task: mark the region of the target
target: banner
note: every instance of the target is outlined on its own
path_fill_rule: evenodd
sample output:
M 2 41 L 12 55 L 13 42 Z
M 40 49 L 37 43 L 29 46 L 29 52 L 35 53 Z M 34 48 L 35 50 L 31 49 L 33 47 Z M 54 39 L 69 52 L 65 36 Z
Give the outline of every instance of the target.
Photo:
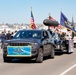
M 31 46 L 9 46 L 7 47 L 8 55 L 6 56 L 18 56 L 22 57 L 23 56 L 31 56 Z

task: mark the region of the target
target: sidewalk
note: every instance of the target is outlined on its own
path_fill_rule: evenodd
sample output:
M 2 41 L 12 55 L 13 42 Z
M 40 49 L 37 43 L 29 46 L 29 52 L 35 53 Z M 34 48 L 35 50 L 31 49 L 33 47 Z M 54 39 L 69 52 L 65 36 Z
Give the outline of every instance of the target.
M 2 54 L 2 49 L 0 47 L 0 54 Z
M 0 44 L 0 54 L 2 54 L 1 43 Z

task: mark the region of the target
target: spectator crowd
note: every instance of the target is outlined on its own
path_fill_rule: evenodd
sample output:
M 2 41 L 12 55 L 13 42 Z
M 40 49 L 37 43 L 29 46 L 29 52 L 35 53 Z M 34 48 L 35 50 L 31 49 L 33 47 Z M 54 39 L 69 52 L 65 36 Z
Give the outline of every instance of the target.
M 8 40 L 12 38 L 15 32 L 11 32 L 9 29 L 7 33 L 5 28 L 1 33 L 0 36 L 1 42 L 5 41 L 3 40 Z

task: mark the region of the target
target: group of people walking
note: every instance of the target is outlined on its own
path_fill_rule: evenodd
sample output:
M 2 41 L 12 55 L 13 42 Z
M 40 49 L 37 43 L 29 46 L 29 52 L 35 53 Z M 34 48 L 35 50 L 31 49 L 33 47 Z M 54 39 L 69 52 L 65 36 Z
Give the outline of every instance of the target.
M 4 29 L 5 30 L 1 32 L 0 37 L 2 43 L 4 40 L 8 40 L 11 39 L 12 35 L 13 37 L 13 31 L 11 34 L 10 29 L 6 34 L 6 30 Z
M 67 47 L 65 48 L 69 51 L 66 53 L 70 53 L 73 52 L 73 43 L 74 33 L 69 29 L 68 28 L 66 33 L 65 31 L 65 33 L 60 31 L 58 29 L 54 31 L 59 35 L 55 37 L 59 37 L 58 36 L 60 37 L 60 41 L 61 43 L 63 40 L 63 44 Z M 57 44 L 58 43 L 58 39 L 56 39 Z

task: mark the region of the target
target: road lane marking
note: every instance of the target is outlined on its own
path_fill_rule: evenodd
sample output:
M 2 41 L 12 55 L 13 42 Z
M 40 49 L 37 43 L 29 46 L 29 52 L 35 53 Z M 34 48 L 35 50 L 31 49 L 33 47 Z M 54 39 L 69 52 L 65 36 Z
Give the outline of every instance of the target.
M 60 74 L 60 75 L 64 75 L 65 74 L 75 67 L 76 67 L 76 64 L 75 64 L 69 68 Z

